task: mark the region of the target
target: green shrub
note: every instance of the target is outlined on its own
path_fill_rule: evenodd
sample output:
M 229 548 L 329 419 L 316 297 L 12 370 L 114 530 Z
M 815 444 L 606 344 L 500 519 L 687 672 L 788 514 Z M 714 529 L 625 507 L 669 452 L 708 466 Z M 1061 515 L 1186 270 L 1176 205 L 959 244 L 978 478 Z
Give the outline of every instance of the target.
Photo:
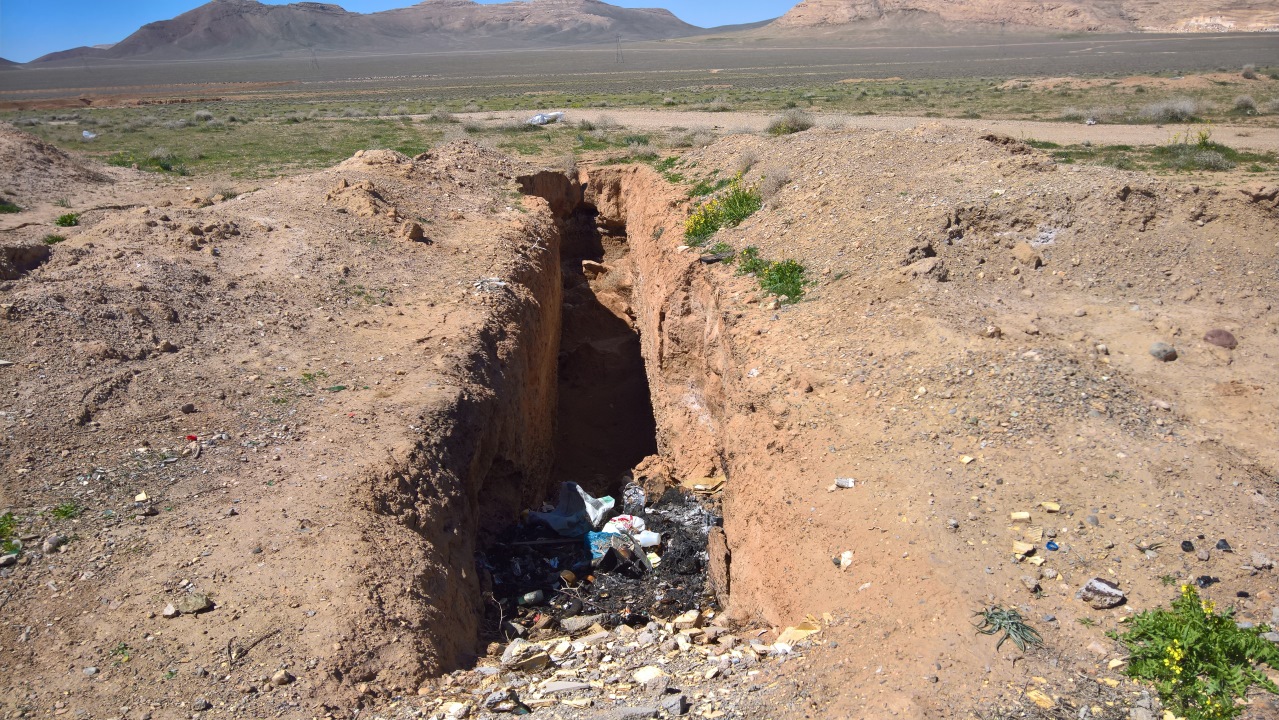
M 0 214 L 8 214 L 21 212 L 22 208 L 11 202 L 4 199 L 0 199 Z
M 755 187 L 742 187 L 739 179 L 730 182 L 726 193 L 710 200 L 700 206 L 691 213 L 685 224 L 685 238 L 689 245 L 699 246 L 722 227 L 734 227 L 761 208 L 764 201 Z
M 50 246 L 63 242 L 67 239 L 65 236 L 53 234 L 48 234 L 43 239 L 43 243 Z
M 816 125 L 811 115 L 797 109 L 792 109 L 771 121 L 767 128 L 767 132 L 771 135 L 778 136 L 797 133 L 810 129 Z
M 79 225 L 80 215 L 77 213 L 70 213 L 59 216 L 55 221 L 55 225 L 59 227 L 74 227 Z
M 16 552 L 20 547 L 15 537 L 17 522 L 15 517 L 10 511 L 0 516 L 0 554 L 8 554 Z
M 717 242 L 709 248 L 709 254 L 731 256 L 735 253 L 734 247 L 726 242 Z
M 1217 614 L 1213 602 L 1201 600 L 1194 586 L 1182 585 L 1180 596 L 1172 604 L 1170 610 L 1158 609 L 1143 612 L 1132 618 L 1127 632 L 1110 634 L 1128 648 L 1130 656 L 1127 675 L 1154 683 L 1164 704 L 1188 720 L 1221 720 L 1236 717 L 1244 708 L 1235 704 L 1235 699 L 1244 697 L 1254 684 L 1272 693 L 1279 693 L 1279 688 L 1257 666 L 1263 664 L 1279 670 L 1279 647 L 1260 637 L 1270 629 L 1264 625 L 1247 629 L 1240 629 L 1235 622 L 1233 608 Z
M 766 270 L 769 263 L 760 256 L 758 248 L 754 246 L 747 246 L 738 255 L 737 261 L 738 269 L 738 273 L 743 275 L 752 274 L 759 274 Z
M 797 261 L 789 259 L 770 264 L 759 276 L 760 287 L 767 293 L 780 296 L 784 302 L 793 303 L 799 302 L 804 293 L 804 288 L 808 283 L 806 276 L 806 268 Z

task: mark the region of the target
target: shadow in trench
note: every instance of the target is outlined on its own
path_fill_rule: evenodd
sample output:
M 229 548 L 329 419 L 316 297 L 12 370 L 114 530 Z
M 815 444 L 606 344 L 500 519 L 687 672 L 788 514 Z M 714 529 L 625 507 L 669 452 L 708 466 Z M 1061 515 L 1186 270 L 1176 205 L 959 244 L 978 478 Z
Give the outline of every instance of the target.
M 617 498 L 630 470 L 647 456 L 657 453 L 656 428 L 639 337 L 630 315 L 630 287 L 625 228 L 599 217 L 594 207 L 583 203 L 574 208 L 568 218 L 561 218 L 563 298 L 556 447 L 555 479 L 577 482 L 594 495 L 609 494 Z

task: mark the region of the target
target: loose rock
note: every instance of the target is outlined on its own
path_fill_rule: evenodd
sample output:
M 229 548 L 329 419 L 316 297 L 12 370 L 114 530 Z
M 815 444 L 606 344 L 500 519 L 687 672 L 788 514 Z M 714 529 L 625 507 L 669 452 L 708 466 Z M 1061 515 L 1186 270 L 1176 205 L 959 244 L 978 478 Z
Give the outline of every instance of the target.
M 1092 578 L 1077 592 L 1076 598 L 1082 600 L 1095 609 L 1109 609 L 1122 604 L 1126 601 L 1126 596 L 1115 584 L 1100 578 Z
M 1209 330 L 1203 337 L 1203 340 L 1208 343 L 1223 348 L 1232 350 L 1236 348 L 1238 344 L 1236 337 L 1228 331 L 1218 328 Z
M 1177 351 L 1172 345 L 1162 342 L 1156 342 L 1150 348 L 1148 353 L 1162 362 L 1171 362 L 1178 359 L 1178 355 Z

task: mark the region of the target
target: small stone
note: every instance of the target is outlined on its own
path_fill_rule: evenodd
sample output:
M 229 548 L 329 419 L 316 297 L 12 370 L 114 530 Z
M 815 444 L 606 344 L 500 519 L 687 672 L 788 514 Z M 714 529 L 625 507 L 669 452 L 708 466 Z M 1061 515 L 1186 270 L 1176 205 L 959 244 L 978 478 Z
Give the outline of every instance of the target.
M 233 517 L 239 515 L 238 511 L 234 508 L 229 508 L 223 513 L 227 517 Z
M 633 674 L 633 678 L 637 684 L 644 684 L 656 678 L 665 676 L 665 672 L 657 666 L 649 665 L 636 670 Z
M 661 702 L 662 709 L 672 716 L 681 716 L 687 714 L 690 708 L 690 704 L 686 696 L 681 693 L 667 696 Z
M 190 593 L 185 596 L 176 602 L 176 607 L 180 612 L 188 614 L 195 614 L 208 611 L 213 609 L 214 605 L 208 596 L 202 593 Z
M 1233 549 L 1229 542 L 1225 539 L 1220 539 L 1216 544 L 1216 549 L 1220 551 L 1229 553 L 1233 553 Z
M 1088 525 L 1095 526 L 1099 526 L 1099 518 L 1095 515 L 1089 515 L 1085 517 L 1085 521 Z
M 1027 575 L 1021 577 L 1021 582 L 1031 594 L 1040 592 L 1041 588 L 1037 578 Z
M 1203 337 L 1203 340 L 1209 344 L 1231 350 L 1235 349 L 1238 344 L 1236 337 L 1231 332 L 1218 328 L 1209 330 Z
M 855 479 L 851 478 L 837 478 L 834 483 L 837 488 L 846 489 L 852 489 L 855 485 Z
M 211 709 L 212 705 L 209 701 L 203 698 L 196 698 L 191 705 L 192 709 L 197 712 L 203 712 Z
M 598 714 L 591 720 L 646 720 L 656 717 L 660 711 L 658 707 L 620 707 L 607 712 Z
M 1014 541 L 1012 544 L 1013 553 L 1020 555 L 1028 555 L 1033 553 L 1037 547 L 1033 544 L 1020 541 Z
M 694 609 L 686 612 L 677 617 L 673 622 L 675 629 L 686 629 L 696 627 L 700 627 L 702 623 L 702 616 L 699 610 Z
M 96 667 L 91 666 L 83 668 L 83 675 L 91 677 L 97 675 L 100 670 Z
M 1197 560 L 1206 562 L 1210 560 L 1210 551 L 1206 549 L 1202 549 L 1197 552 Z
M 582 615 L 561 619 L 560 624 L 563 631 L 569 634 L 574 634 L 586 631 L 593 625 L 600 622 L 604 619 L 604 615 L 599 614 L 595 615 Z
M 1109 609 L 1120 605 L 1126 601 L 1126 596 L 1115 584 L 1100 578 L 1092 578 L 1076 593 L 1076 598 L 1085 602 L 1095 609 Z
M 1265 555 L 1259 552 L 1254 551 L 1251 556 L 1250 565 L 1257 570 L 1265 570 L 1272 569 L 1274 566 L 1272 561 Z
M 645 694 L 652 697 L 660 697 L 665 695 L 669 687 L 670 679 L 665 676 L 658 676 L 644 683 L 643 688 Z
M 1109 654 L 1109 650 L 1098 641 L 1092 641 L 1086 648 L 1091 652 L 1099 656 L 1104 657 Z
M 1098 355 L 1105 356 L 1109 355 L 1109 350 L 1108 345 L 1104 344 L 1098 344 L 1094 347 Z
M 1033 268 L 1040 268 L 1043 264 L 1042 256 L 1034 250 L 1032 246 L 1026 242 L 1019 242 L 1012 250 L 1013 257 L 1018 263 Z
M 172 619 L 178 617 L 181 613 L 174 604 L 170 603 L 163 608 L 161 615 L 167 619 Z
M 43 553 L 51 553 L 62 547 L 66 542 L 66 538 L 55 534 L 47 537 L 43 542 L 41 548 Z
M 443 710 L 446 717 L 455 720 L 460 720 L 469 716 L 471 709 L 470 705 L 466 703 L 456 702 L 448 702 L 443 705 L 441 709 Z
M 957 530 L 959 527 L 959 521 L 954 518 L 949 518 L 947 521 L 947 528 L 951 530 Z
M 1268 632 L 1261 635 L 1262 638 L 1273 643 L 1279 644 L 1279 632 Z
M 1192 541 L 1187 540 L 1183 540 L 1180 544 L 1181 550 L 1188 553 L 1195 551 L 1195 547 Z
M 16 554 L 8 554 L 0 556 L 0 568 L 13 566 L 17 563 L 19 556 Z
M 1043 579 L 1050 580 L 1056 579 L 1060 574 L 1054 569 L 1050 568 L 1044 568 L 1040 570 L 1040 574 Z
M 1178 354 L 1176 350 L 1172 345 L 1162 342 L 1156 342 L 1150 347 L 1149 351 L 1150 355 L 1162 362 L 1171 362 L 1178 359 Z
M 1029 512 L 1021 511 L 1010 513 L 1010 520 L 1014 522 L 1030 521 L 1031 516 Z
M 284 669 L 280 669 L 273 674 L 270 679 L 271 686 L 281 687 L 293 683 L 297 678 Z
M 1061 508 L 1060 504 L 1055 502 L 1041 502 L 1040 505 L 1042 509 L 1049 513 L 1056 513 L 1060 512 Z
M 986 328 L 983 334 L 986 338 L 993 339 L 998 339 L 1002 337 L 1002 330 L 997 326 L 991 325 Z
M 1084 317 L 1088 314 L 1086 309 L 1083 308 L 1079 308 L 1074 311 L 1074 317 Z
M 192 403 L 187 403 L 182 405 L 179 409 L 181 413 L 186 414 L 192 414 L 196 412 L 196 406 Z

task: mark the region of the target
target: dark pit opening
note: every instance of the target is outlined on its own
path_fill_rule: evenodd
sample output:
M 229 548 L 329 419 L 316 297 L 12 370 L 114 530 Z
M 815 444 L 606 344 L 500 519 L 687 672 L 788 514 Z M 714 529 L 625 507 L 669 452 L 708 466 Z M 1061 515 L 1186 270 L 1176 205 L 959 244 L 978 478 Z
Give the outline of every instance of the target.
M 625 227 L 612 225 L 599 217 L 594 207 L 583 203 L 563 222 L 561 260 L 563 287 L 562 325 L 558 373 L 558 402 L 554 473 L 556 480 L 576 482 L 594 494 L 619 496 L 630 470 L 646 457 L 657 453 L 656 426 L 638 333 L 630 310 L 631 296 L 630 271 L 626 259 Z
M 20 278 L 49 261 L 52 255 L 51 248 L 44 244 L 28 244 L 0 247 L 0 280 L 12 280 Z

